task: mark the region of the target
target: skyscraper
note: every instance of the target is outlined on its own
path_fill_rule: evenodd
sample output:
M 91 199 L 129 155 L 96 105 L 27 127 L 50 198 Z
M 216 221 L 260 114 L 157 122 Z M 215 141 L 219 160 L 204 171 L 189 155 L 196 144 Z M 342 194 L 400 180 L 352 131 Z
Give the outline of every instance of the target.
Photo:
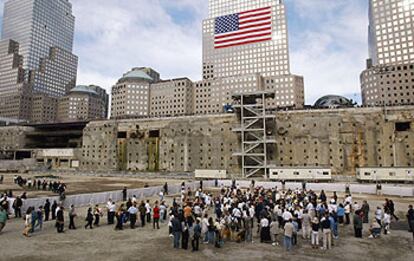
M 67 0 L 6 0 L 4 7 L 4 11 L 2 33 L 2 40 L 10 39 L 19 43 L 20 54 L 23 58 L 23 68 L 26 72 L 25 79 L 31 83 L 34 92 L 56 97 L 63 96 L 68 90 L 72 89 L 75 85 L 77 69 L 77 57 L 72 53 L 74 34 L 74 26 L 75 18 L 72 14 L 72 8 L 71 3 Z
M 31 116 L 32 102 L 30 86 L 24 81 L 24 70 L 22 67 L 22 57 L 19 53 L 19 45 L 17 42 L 10 40 L 2 40 L 0 43 L 0 117 L 12 118 L 26 121 L 30 120 Z
M 414 19 L 414 0 L 369 0 L 369 55 L 373 65 L 384 65 L 410 63 L 414 63 L 414 43 L 413 39 Z
M 413 36 L 414 24 L 414 0 L 369 0 L 369 28 L 368 32 L 369 44 L 369 58 L 367 61 L 367 69 L 362 72 L 361 77 L 361 87 L 363 102 L 364 105 L 374 106 L 383 105 L 401 105 L 414 103 L 414 45 Z
M 269 106 L 274 108 L 281 107 L 289 107 L 302 108 L 304 103 L 303 78 L 290 73 L 287 23 L 285 5 L 283 0 L 262 0 L 258 1 L 244 0 L 209 0 L 209 17 L 203 21 L 203 81 L 196 83 L 195 111 L 199 113 L 217 113 L 222 111 L 223 105 L 230 103 L 232 94 L 244 92 L 265 91 L 275 92 L 276 98 L 269 101 Z M 203 99 L 206 95 L 210 98 L 207 105 Z M 209 86 L 210 93 L 206 93 L 204 86 Z M 199 99 L 197 99 L 197 93 L 203 93 Z
M 203 23 L 203 74 L 205 79 L 220 77 L 228 77 L 259 73 L 263 76 L 272 76 L 285 75 L 290 73 L 287 28 L 285 6 L 282 0 L 262 0 L 258 1 L 244 0 L 209 0 L 209 16 Z M 231 37 L 227 38 L 222 37 L 231 33 Z M 246 31 L 251 33 L 247 35 L 241 34 Z M 234 19 L 227 23 L 225 21 L 228 19 Z M 229 41 L 232 39 L 238 39 L 235 41 Z M 219 39 L 227 39 L 222 41 Z

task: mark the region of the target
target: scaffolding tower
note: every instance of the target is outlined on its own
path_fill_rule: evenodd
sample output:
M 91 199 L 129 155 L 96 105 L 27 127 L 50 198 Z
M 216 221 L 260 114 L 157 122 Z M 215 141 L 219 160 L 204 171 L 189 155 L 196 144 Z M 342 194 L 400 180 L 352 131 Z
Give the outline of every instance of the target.
M 273 132 L 271 126 L 274 121 L 275 115 L 266 111 L 266 100 L 275 97 L 275 93 L 265 92 L 253 92 L 255 93 L 236 94 L 232 96 L 233 100 L 233 107 L 239 115 L 240 123 L 240 127 L 233 128 L 234 132 L 240 133 L 241 141 L 241 151 L 233 154 L 233 156 L 241 157 L 242 173 L 243 177 L 248 178 L 261 176 L 267 179 L 268 169 L 268 146 L 276 144 L 276 138 L 272 136 Z

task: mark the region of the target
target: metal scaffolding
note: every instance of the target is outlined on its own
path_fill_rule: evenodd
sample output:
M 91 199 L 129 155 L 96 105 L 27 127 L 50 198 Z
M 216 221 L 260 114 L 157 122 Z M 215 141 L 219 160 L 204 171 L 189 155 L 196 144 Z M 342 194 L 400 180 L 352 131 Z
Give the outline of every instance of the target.
M 268 134 L 268 120 L 274 120 L 275 116 L 266 112 L 266 100 L 275 97 L 275 93 L 263 92 L 256 92 L 254 93 L 237 94 L 232 96 L 234 105 L 233 106 L 236 111 L 239 115 L 241 126 L 237 128 L 233 128 L 233 131 L 240 133 L 241 141 L 241 152 L 235 153 L 232 155 L 241 157 L 242 169 L 242 174 L 245 178 L 261 176 L 267 179 L 268 159 L 268 152 L 267 145 L 276 143 L 276 139 Z

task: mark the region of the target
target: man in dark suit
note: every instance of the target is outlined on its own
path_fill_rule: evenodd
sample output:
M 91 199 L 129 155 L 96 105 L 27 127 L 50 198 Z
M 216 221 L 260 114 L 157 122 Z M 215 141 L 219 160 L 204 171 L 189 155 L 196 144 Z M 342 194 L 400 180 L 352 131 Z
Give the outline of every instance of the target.
M 64 208 L 62 205 L 57 212 L 56 218 L 56 222 L 57 232 L 59 233 L 63 233 L 64 231 Z

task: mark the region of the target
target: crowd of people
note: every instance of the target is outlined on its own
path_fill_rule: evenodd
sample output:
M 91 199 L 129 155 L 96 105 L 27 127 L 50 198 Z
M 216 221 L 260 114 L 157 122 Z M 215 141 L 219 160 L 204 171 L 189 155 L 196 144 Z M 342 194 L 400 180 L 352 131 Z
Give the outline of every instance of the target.
M 174 239 L 174 247 L 179 248 L 181 239 L 181 248 L 187 249 L 189 236 L 192 240 L 193 251 L 197 251 L 200 238 L 204 243 L 222 247 L 226 241 L 245 242 L 253 243 L 253 233 L 256 231 L 261 243 L 269 243 L 275 246 L 281 244 L 289 251 L 298 244 L 298 237 L 302 238 L 303 242 L 311 244 L 313 248 L 329 249 L 333 246 L 343 230 L 352 223 L 355 237 L 362 238 L 363 234 L 363 224 L 372 221 L 366 234 L 373 238 L 389 234 L 390 223 L 398 218 L 395 214 L 395 208 L 392 200 L 386 199 L 383 206 L 378 206 L 374 218 L 370 219 L 370 207 L 367 201 L 363 201 L 361 205 L 354 201 L 349 191 L 341 201 L 335 192 L 329 198 L 323 190 L 319 194 L 305 188 L 293 190 L 281 188 L 266 189 L 262 187 L 255 187 L 253 181 L 250 188 L 244 190 L 239 188 L 234 181 L 231 187 L 222 187 L 218 196 L 214 197 L 200 189 L 194 192 L 189 189 L 181 192 L 182 205 L 174 204 L 170 211 L 170 229 L 171 235 Z M 407 214 L 409 226 L 414 238 L 414 225 L 413 208 L 410 204 Z
M 105 206 L 95 205 L 88 208 L 84 214 L 84 229 L 94 229 L 100 226 L 105 215 L 107 224 L 113 226 L 118 232 L 128 227 L 132 229 L 149 226 L 158 230 L 162 224 L 168 225 L 168 234 L 172 239 L 174 248 L 190 249 L 197 252 L 200 248 L 200 243 L 209 244 L 221 249 L 228 241 L 252 243 L 256 240 L 276 246 L 281 245 L 288 251 L 298 246 L 298 242 L 311 245 L 315 249 L 327 250 L 332 248 L 338 238 L 345 235 L 346 227 L 353 226 L 354 236 L 361 239 L 364 234 L 369 238 L 376 238 L 390 234 L 390 223 L 399 219 L 396 215 L 394 202 L 387 198 L 382 206 L 377 206 L 371 218 L 371 207 L 367 201 L 357 203 L 349 191 L 341 200 L 335 192 L 329 196 L 323 191 L 319 193 L 306 189 L 306 184 L 300 189 L 273 188 L 268 189 L 255 185 L 254 180 L 249 188 L 241 189 L 234 180 L 231 186 L 222 186 L 216 194 L 204 190 L 201 181 L 199 189 L 193 190 L 182 184 L 180 198 L 174 198 L 169 207 L 163 197 L 168 194 L 168 184 L 164 185 L 163 189 L 159 194 L 159 200 L 153 201 L 138 199 L 135 195 L 129 198 L 126 187 L 122 192 L 123 201 L 119 203 L 109 199 Z M 65 233 L 65 216 L 69 218 L 69 230 L 77 229 L 78 210 L 72 204 L 67 212 L 63 205 L 55 201 L 51 204 L 47 199 L 45 204 L 37 208 L 29 207 L 24 215 L 25 227 L 23 235 L 28 237 L 33 233 L 42 230 L 43 223 L 51 220 L 55 221 L 55 226 L 58 233 Z M 0 232 L 4 227 L 8 218 L 7 195 L 0 198 Z M 408 223 L 414 239 L 414 212 L 411 204 L 407 213 Z M 13 204 L 15 218 L 23 217 L 19 211 L 18 196 Z M 364 231 L 364 223 L 369 225 L 369 229 Z
M 37 179 L 32 180 L 31 178 L 24 178 L 21 176 L 14 176 L 13 180 L 15 184 L 19 185 L 21 187 L 25 187 L 30 190 L 31 189 L 36 190 L 51 191 L 54 193 L 59 194 L 61 197 L 64 196 L 67 186 L 65 183 L 58 181 L 55 180 Z

